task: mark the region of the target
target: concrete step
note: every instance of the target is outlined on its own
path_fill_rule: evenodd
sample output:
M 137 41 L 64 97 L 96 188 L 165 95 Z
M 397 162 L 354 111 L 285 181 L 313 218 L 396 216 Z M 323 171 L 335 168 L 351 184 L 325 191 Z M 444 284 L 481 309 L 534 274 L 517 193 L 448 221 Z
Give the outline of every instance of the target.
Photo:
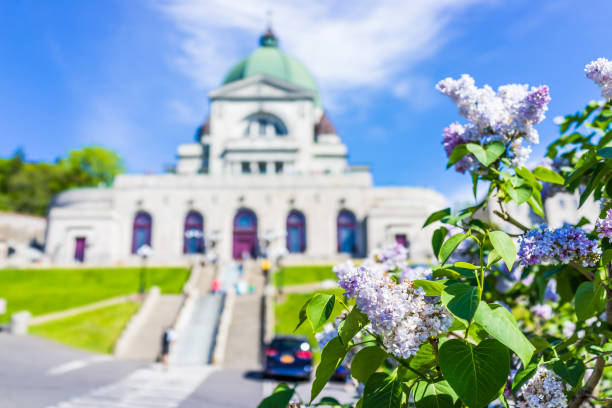
M 218 294 L 214 295 L 210 294 L 197 298 L 191 315 L 185 327 L 181 332 L 176 342 L 172 347 L 171 354 L 171 361 L 173 365 L 204 365 L 210 362 L 216 336 L 219 319 L 223 304 L 224 295 Z
M 173 325 L 177 316 L 183 300 L 182 295 L 161 295 L 155 303 L 147 320 L 136 334 L 127 348 L 123 357 L 131 359 L 147 361 L 155 361 L 161 350 L 162 336 L 166 328 Z
M 228 335 L 225 353 L 224 364 L 224 369 L 258 370 L 261 366 L 261 340 L 262 336 L 261 327 L 261 306 L 262 296 L 255 294 L 249 294 L 236 297 L 233 309 L 233 313 Z

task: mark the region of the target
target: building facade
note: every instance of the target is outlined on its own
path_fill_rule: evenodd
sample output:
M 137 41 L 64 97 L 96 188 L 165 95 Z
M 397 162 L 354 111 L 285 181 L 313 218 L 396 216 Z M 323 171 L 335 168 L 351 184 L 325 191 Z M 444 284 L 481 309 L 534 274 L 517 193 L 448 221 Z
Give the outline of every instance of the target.
M 371 249 L 396 241 L 406 245 L 415 260 L 431 260 L 430 243 L 431 230 L 420 228 L 428 214 L 445 206 L 445 198 L 434 191 L 422 188 L 374 186 L 369 168 L 364 166 L 351 166 L 347 161 L 347 150 L 324 111 L 316 82 L 303 65 L 279 50 L 276 37 L 269 29 L 260 39 L 260 47 L 230 69 L 220 87 L 210 93 L 209 116 L 196 133 L 196 142 L 178 146 L 176 170 L 172 173 L 155 175 L 119 175 L 111 188 L 73 189 L 56 196 L 49 211 L 45 253 L 52 262 L 59 264 L 83 262 L 95 265 L 138 262 L 138 249 L 144 245 L 151 246 L 151 261 L 160 263 L 181 262 L 213 252 L 221 261 L 285 250 L 287 260 L 299 262 L 334 260 L 348 256 L 362 257 Z

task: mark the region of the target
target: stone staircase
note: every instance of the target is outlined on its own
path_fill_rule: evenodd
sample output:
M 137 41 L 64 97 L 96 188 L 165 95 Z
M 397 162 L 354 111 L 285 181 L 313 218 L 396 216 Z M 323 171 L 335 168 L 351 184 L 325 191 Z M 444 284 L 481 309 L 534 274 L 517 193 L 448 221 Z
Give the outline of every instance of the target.
M 160 295 L 153 305 L 146 321 L 138 330 L 125 349 L 120 357 L 130 359 L 146 361 L 155 361 L 161 350 L 161 343 L 163 333 L 167 327 L 173 325 L 177 316 L 183 301 L 183 295 Z
M 240 296 L 236 296 L 227 340 L 223 365 L 225 369 L 234 370 L 256 370 L 261 368 L 262 328 L 262 298 L 264 282 L 263 277 L 260 271 L 258 262 L 252 261 L 245 265 L 245 277 L 255 288 L 254 293 Z

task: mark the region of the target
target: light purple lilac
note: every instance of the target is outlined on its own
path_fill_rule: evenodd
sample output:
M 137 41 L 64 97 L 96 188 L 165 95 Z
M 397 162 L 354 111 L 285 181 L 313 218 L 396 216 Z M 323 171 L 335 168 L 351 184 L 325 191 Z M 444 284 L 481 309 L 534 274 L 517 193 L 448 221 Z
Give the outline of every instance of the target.
M 608 209 L 606 213 L 606 218 L 597 220 L 595 228 L 600 239 L 607 238 L 612 240 L 612 209 Z
M 550 230 L 545 223 L 539 226 L 530 230 L 520 238 L 520 247 L 518 253 L 519 261 L 526 266 L 547 263 L 561 263 L 566 264 L 573 262 L 586 267 L 596 266 L 602 250 L 598 247 L 597 241 L 588 239 L 586 232 L 580 228 L 566 224 L 561 228 L 554 230 Z
M 465 73 L 459 79 L 447 78 L 437 83 L 436 88 L 442 93 L 448 96 L 457 105 L 459 113 L 467 119 L 468 123 L 463 126 L 457 123 L 452 124 L 444 130 L 443 143 L 448 156 L 458 144 L 472 142 L 484 145 L 497 140 L 504 142 L 507 148 L 507 155 L 514 167 L 522 165 L 527 161 L 531 150 L 524 142 L 539 143 L 538 131 L 532 126 L 544 120 L 550 98 L 549 89 L 546 85 L 530 88 L 526 85 L 514 84 L 505 85 L 498 88 L 497 92 L 487 85 L 481 88 L 476 87 L 474 79 Z M 474 171 L 480 168 L 478 162 L 468 163 L 460 160 L 455 166 L 456 170 L 463 173 L 467 170 Z
M 612 61 L 610 61 L 605 58 L 598 58 L 597 60 L 593 61 L 586 65 L 585 70 L 587 78 L 593 80 L 597 85 L 601 86 L 601 93 L 604 98 L 608 99 L 612 99 Z
M 390 353 L 402 358 L 408 358 L 416 354 L 420 345 L 431 337 L 447 331 L 454 319 L 443 306 L 439 304 L 428 302 L 422 288 L 414 288 L 413 282 L 405 281 L 398 283 L 389 278 L 383 265 L 379 267 L 375 265 L 354 267 L 349 261 L 333 268 L 339 280 L 339 286 L 345 290 L 347 296 L 355 299 L 357 308 L 368 316 L 372 326 L 372 331 L 382 336 L 384 345 Z

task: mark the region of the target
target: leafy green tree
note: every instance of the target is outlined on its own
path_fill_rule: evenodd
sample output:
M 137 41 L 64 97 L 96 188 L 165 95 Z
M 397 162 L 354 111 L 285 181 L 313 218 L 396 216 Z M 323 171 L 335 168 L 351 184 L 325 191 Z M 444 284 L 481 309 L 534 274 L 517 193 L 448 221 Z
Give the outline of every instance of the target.
M 26 162 L 24 153 L 19 149 L 12 157 L 5 159 L 0 159 L 0 210 L 44 216 L 53 197 L 59 193 L 71 188 L 82 187 L 93 187 L 101 185 L 110 185 L 116 175 L 124 171 L 123 160 L 114 152 L 98 146 L 90 146 L 82 149 L 70 151 L 67 157 L 58 159 L 55 163 L 37 162 Z

